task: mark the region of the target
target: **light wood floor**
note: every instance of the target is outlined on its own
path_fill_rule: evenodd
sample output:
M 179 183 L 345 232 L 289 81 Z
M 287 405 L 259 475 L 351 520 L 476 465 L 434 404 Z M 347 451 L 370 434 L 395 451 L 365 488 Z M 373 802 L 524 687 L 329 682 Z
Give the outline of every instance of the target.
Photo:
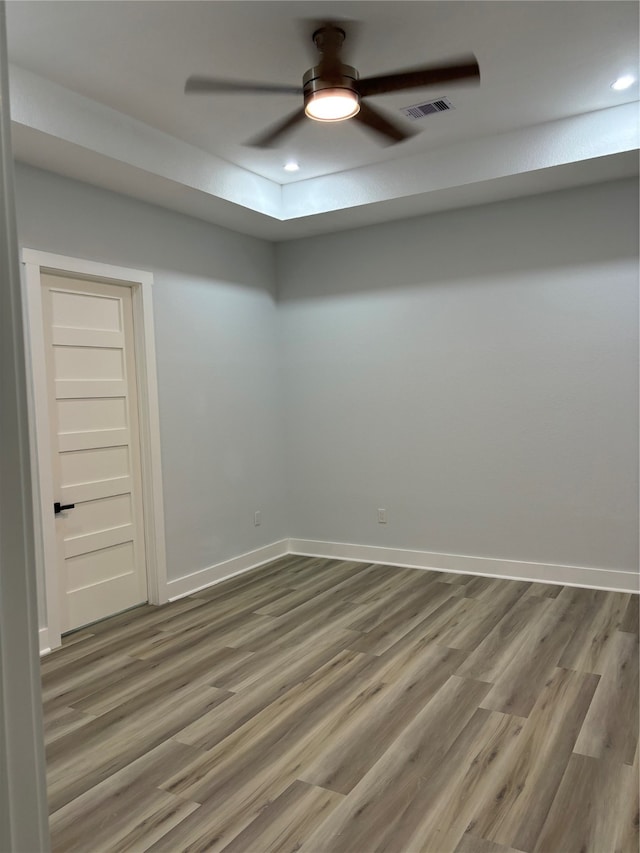
M 638 597 L 625 594 L 307 558 L 289 557 L 162 608 L 142 607 L 74 634 L 42 664 L 53 847 L 59 851 L 220 851 L 242 853 L 301 850 L 305 853 L 515 853 L 636 853 L 638 845 Z

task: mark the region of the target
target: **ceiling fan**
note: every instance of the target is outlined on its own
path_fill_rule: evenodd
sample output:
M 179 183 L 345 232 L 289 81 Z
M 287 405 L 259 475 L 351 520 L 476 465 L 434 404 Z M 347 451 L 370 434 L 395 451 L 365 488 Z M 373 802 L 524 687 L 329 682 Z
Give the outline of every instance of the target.
M 353 119 L 366 128 L 375 132 L 380 140 L 389 144 L 397 143 L 413 135 L 413 131 L 392 120 L 364 101 L 370 96 L 457 81 L 480 81 L 479 67 L 475 57 L 469 56 L 452 64 L 428 66 L 360 79 L 355 68 L 342 62 L 341 54 L 346 35 L 346 25 L 329 21 L 315 23 L 312 39 L 320 55 L 319 64 L 309 69 L 303 76 L 302 86 L 289 86 L 262 82 L 238 81 L 200 76 L 191 76 L 186 82 L 185 93 L 254 93 L 303 95 L 303 106 L 250 141 L 249 145 L 262 148 L 274 146 L 287 133 L 307 117 L 319 121 L 329 122 Z

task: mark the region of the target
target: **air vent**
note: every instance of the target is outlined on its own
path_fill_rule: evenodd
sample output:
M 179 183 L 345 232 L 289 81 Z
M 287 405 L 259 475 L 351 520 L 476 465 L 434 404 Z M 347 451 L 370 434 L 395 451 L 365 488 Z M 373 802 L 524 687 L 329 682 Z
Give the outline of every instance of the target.
M 414 105 L 401 109 L 401 112 L 410 119 L 417 120 L 436 113 L 452 110 L 454 108 L 449 99 L 444 97 L 432 101 Z

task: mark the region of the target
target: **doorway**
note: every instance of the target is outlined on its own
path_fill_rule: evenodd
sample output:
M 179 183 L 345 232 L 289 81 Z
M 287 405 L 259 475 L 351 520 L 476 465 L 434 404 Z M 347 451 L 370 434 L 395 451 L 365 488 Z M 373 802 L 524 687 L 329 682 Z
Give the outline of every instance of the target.
M 31 378 L 31 430 L 40 595 L 40 651 L 56 648 L 64 633 L 147 601 L 155 605 L 167 601 L 157 393 L 150 273 L 24 249 L 23 255 L 28 323 L 26 338 Z

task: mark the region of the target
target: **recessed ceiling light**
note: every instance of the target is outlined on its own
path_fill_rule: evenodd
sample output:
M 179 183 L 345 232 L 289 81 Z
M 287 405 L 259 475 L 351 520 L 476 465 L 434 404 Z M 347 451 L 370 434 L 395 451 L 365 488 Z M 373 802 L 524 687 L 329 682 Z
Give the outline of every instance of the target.
M 635 78 L 631 75 L 626 75 L 619 77 L 616 81 L 611 84 L 611 88 L 617 91 L 626 89 L 633 85 Z
M 299 171 L 300 167 L 298 163 L 294 161 L 289 161 L 283 167 L 285 171 L 290 172 L 294 172 Z

